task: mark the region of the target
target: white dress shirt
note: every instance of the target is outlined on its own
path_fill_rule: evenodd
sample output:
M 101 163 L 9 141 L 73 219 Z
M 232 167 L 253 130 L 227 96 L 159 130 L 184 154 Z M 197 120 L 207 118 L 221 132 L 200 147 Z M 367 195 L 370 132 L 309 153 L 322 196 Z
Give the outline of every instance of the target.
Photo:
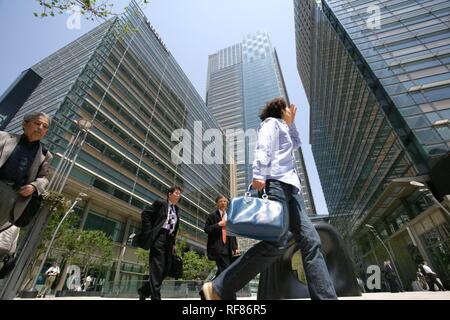
M 258 140 L 256 144 L 255 157 L 253 164 L 253 179 L 267 180 L 272 179 L 280 181 L 295 186 L 294 193 L 298 193 L 301 189 L 299 178 L 295 168 L 295 160 L 293 152 L 301 145 L 297 129 L 294 123 L 289 127 L 285 121 L 281 119 L 269 117 L 262 122 L 258 130 Z

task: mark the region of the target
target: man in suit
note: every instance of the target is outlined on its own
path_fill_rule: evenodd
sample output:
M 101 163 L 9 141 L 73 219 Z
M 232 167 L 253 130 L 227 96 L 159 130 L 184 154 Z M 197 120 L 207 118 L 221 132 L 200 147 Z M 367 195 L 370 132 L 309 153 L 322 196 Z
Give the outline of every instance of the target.
M 226 234 L 226 210 L 228 206 L 228 201 L 226 197 L 221 195 L 216 198 L 217 210 L 213 213 L 209 214 L 205 222 L 204 231 L 208 234 L 207 249 L 207 254 L 209 259 L 215 261 L 217 265 L 217 272 L 215 276 L 216 277 L 232 263 L 234 256 L 238 254 L 238 249 L 236 237 L 230 236 Z
M 48 174 L 48 164 L 52 157 L 50 153 L 45 150 L 40 141 L 47 133 L 51 121 L 48 115 L 41 112 L 26 114 L 22 124 L 24 133 L 22 135 L 0 131 L 0 227 L 7 222 L 16 221 L 21 215 L 30 200 L 33 193 L 42 194 L 49 182 L 47 178 Z
M 150 249 L 149 264 L 150 262 L 150 274 L 149 279 L 142 287 L 138 289 L 139 299 L 144 301 L 146 297 L 150 296 L 152 300 L 161 300 L 160 290 L 164 279 L 170 270 L 173 252 L 175 251 L 175 241 L 179 226 L 180 214 L 177 204 L 180 199 L 182 190 L 179 186 L 174 186 L 168 191 L 166 200 L 156 200 L 149 206 L 145 207 L 141 214 L 142 224 L 142 228 L 141 232 L 137 237 L 138 244 L 141 248 Z
M 386 279 L 388 283 L 390 288 L 390 292 L 394 293 L 397 292 L 403 292 L 403 290 L 400 285 L 395 271 L 391 264 L 391 260 L 386 260 L 385 262 L 384 260 L 383 271 Z

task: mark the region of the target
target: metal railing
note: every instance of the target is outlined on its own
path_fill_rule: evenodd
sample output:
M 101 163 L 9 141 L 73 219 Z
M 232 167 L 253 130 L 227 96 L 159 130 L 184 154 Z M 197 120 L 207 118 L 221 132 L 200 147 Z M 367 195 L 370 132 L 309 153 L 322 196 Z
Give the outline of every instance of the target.
M 161 298 L 199 298 L 199 292 L 205 280 L 164 280 L 161 290 Z M 142 280 L 131 280 L 127 281 L 122 281 L 118 283 L 111 281 L 104 284 L 101 295 L 105 297 L 120 297 L 127 298 L 138 297 L 137 289 L 142 286 L 143 282 Z M 248 285 L 237 293 L 237 296 L 242 297 L 247 297 L 252 296 Z

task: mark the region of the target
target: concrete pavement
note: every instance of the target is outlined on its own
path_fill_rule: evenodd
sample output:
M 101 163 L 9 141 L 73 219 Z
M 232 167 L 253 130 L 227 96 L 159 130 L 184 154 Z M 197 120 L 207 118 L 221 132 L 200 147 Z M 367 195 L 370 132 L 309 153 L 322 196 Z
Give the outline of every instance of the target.
M 417 291 L 412 292 L 394 293 L 385 292 L 371 293 L 363 293 L 362 296 L 350 297 L 340 297 L 339 300 L 450 300 L 450 291 L 443 292 Z M 111 300 L 137 300 L 137 298 L 134 299 L 130 298 L 117 298 L 89 297 L 60 297 L 48 296 L 44 299 L 31 299 L 17 298 L 14 300 L 35 300 L 39 301 L 52 300 Z M 256 300 L 256 297 L 248 297 L 243 298 L 239 297 L 238 300 Z M 162 300 L 198 300 L 200 299 L 172 299 L 168 298 Z M 298 299 L 301 300 L 309 300 L 307 299 Z

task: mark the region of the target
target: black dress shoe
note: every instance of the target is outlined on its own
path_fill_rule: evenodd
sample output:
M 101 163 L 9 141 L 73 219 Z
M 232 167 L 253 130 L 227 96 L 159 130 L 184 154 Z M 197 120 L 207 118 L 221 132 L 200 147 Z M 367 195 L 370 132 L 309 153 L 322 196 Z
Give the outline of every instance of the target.
M 139 300 L 146 300 L 146 298 L 143 292 L 142 288 L 139 288 L 138 290 Z

